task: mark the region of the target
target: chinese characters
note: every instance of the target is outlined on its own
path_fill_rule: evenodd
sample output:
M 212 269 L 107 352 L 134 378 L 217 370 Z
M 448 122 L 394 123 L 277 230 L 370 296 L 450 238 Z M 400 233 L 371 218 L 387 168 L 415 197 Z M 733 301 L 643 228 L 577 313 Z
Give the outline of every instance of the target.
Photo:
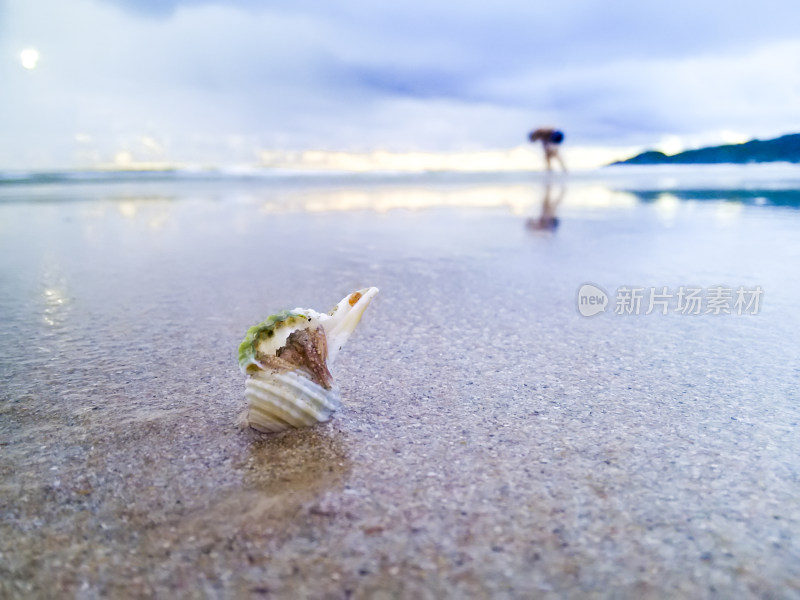
M 716 315 L 755 315 L 760 312 L 763 293 L 761 286 L 732 288 L 721 286 L 713 286 L 706 288 L 682 286 L 673 291 L 667 287 L 631 287 L 623 286 L 617 289 L 614 312 L 618 315 L 633 315 L 658 313 L 666 315 L 671 312 L 687 315 L 711 314 Z

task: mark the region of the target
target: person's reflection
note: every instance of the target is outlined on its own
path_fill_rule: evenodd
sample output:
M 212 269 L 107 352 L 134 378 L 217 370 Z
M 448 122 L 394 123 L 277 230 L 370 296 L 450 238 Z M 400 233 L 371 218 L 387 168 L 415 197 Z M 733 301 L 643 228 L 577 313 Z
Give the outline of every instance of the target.
M 560 221 L 556 214 L 558 206 L 562 201 L 566 192 L 566 187 L 562 185 L 554 197 L 552 189 L 553 185 L 549 180 L 545 185 L 542 203 L 541 213 L 539 217 L 529 217 L 526 221 L 526 228 L 532 231 L 553 232 L 558 228 Z

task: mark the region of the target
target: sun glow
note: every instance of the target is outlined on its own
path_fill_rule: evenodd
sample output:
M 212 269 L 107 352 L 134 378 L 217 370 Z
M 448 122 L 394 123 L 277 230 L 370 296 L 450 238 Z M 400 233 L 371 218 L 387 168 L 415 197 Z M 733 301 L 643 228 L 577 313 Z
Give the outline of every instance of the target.
M 382 150 L 358 152 L 311 150 L 294 152 L 265 150 L 260 152 L 261 166 L 275 168 L 327 171 L 367 172 L 384 171 L 409 173 L 431 171 L 474 172 L 497 172 L 539 170 L 545 166 L 540 148 L 530 145 L 501 150 L 446 152 L 393 152 Z M 579 147 L 567 147 L 563 151 L 565 163 L 572 170 L 593 169 L 636 153 L 637 149 Z
M 36 49 L 32 48 L 28 48 L 23 50 L 20 54 L 20 59 L 22 67 L 28 70 L 32 70 L 36 68 L 40 57 L 39 53 Z

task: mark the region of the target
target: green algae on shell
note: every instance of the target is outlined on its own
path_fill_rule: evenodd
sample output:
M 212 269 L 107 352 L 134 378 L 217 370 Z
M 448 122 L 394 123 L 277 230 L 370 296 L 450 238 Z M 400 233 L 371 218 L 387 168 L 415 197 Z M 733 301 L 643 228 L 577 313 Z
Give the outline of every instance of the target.
M 328 368 L 359 322 L 365 310 L 379 289 L 373 287 L 359 290 L 345 297 L 326 314 L 310 309 L 298 308 L 279 312 L 250 328 L 239 347 L 238 357 L 241 370 L 247 377 L 244 391 L 249 405 L 243 419 L 245 424 L 260 431 L 271 432 L 327 421 L 340 404 L 340 395 Z
M 261 346 L 263 354 L 270 347 L 277 345 L 276 350 L 282 345 L 291 333 L 309 322 L 311 317 L 299 311 L 303 309 L 297 309 L 293 311 L 287 310 L 271 315 L 263 322 L 249 328 L 244 339 L 239 347 L 238 354 L 239 366 L 246 373 L 251 367 L 257 369 L 259 364 L 256 359 L 257 349 Z

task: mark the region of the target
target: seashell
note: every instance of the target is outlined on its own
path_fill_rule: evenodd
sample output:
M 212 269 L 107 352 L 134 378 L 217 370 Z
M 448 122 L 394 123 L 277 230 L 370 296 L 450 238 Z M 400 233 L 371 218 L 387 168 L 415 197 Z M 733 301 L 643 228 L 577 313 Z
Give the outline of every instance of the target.
M 339 390 L 334 384 L 329 368 L 355 328 L 378 289 L 371 287 L 354 292 L 343 299 L 326 314 L 310 309 L 297 308 L 273 314 L 261 323 L 250 328 L 239 348 L 239 365 L 246 378 L 245 391 L 248 407 L 243 419 L 244 424 L 262 432 L 275 432 L 290 428 L 304 427 L 328 420 L 341 403 Z

